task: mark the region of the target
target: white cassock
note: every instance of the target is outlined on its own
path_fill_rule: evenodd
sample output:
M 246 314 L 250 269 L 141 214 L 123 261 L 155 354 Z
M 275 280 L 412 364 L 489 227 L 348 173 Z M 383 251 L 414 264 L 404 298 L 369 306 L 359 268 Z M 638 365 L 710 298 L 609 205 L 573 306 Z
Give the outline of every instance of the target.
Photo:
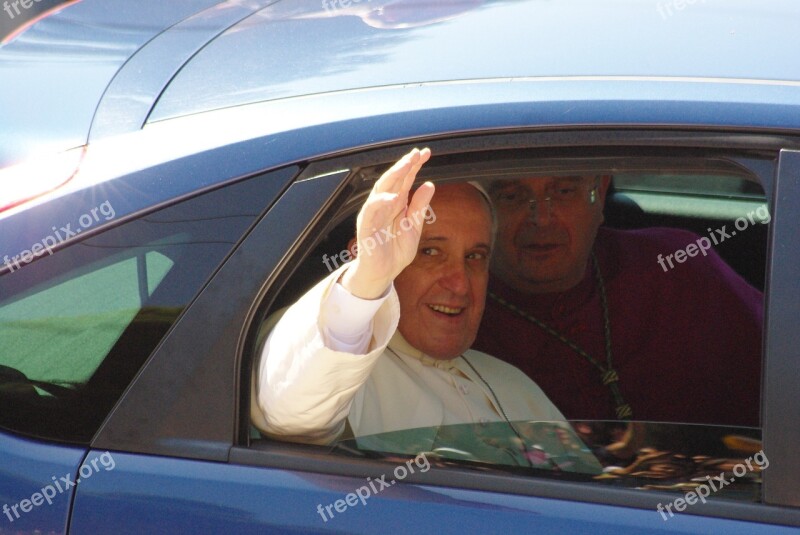
M 266 435 L 277 439 L 319 444 L 333 443 L 344 431 L 346 419 L 356 438 L 399 430 L 428 428 L 413 439 L 420 451 L 430 451 L 435 444 L 438 426 L 457 424 L 487 425 L 491 422 L 522 421 L 564 421 L 564 417 L 536 384 L 517 368 L 486 354 L 471 350 L 451 360 L 435 360 L 411 346 L 397 330 L 400 313 L 399 300 L 393 286 L 382 299 L 367 301 L 352 296 L 337 282 L 344 266 L 320 282 L 286 310 L 269 336 L 258 364 L 251 416 L 254 424 Z M 348 333 L 341 333 L 342 325 L 365 325 Z M 335 324 L 335 340 L 331 341 L 330 324 Z M 337 352 L 331 345 L 346 349 Z M 358 340 L 360 330 L 367 335 Z

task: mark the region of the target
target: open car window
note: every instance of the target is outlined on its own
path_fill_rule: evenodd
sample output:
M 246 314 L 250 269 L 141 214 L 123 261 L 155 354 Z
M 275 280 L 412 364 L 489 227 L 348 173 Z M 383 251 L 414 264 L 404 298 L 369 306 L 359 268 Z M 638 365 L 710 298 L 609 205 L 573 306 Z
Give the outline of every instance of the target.
M 622 392 L 634 413 L 615 422 L 606 418 L 573 417 L 550 386 L 554 382 L 572 396 L 575 372 L 560 359 L 552 382 L 530 375 L 569 420 L 559 422 L 504 419 L 500 414 L 496 421 L 422 427 L 354 437 L 349 425 L 336 443 L 325 445 L 327 452 L 391 460 L 399 456 L 424 456 L 440 465 L 500 471 L 526 477 L 545 477 L 635 489 L 710 493 L 718 497 L 760 502 L 760 474 L 769 464 L 761 444 L 760 389 L 762 318 L 753 313 L 754 328 L 745 335 L 750 353 L 719 368 L 728 351 L 707 335 L 697 344 L 692 337 L 708 326 L 699 319 L 693 335 L 685 337 L 655 324 L 637 334 L 640 338 L 655 334 L 693 346 L 692 362 L 637 365 L 637 351 L 647 351 L 641 339 L 621 334 L 619 310 L 635 315 L 624 302 L 613 300 L 611 343 L 618 367 Z M 646 278 L 653 289 L 652 304 L 645 299 L 637 305 L 645 311 L 656 310 L 661 285 L 683 286 L 694 266 L 705 261 L 700 246 L 707 246 L 715 265 L 724 265 L 725 275 L 745 290 L 756 313 L 762 306 L 771 217 L 770 204 L 756 176 L 730 158 L 681 158 L 622 156 L 603 158 L 537 158 L 516 151 L 510 154 L 452 156 L 431 160 L 417 179 L 443 184 L 475 180 L 491 193 L 493 187 L 532 177 L 610 177 L 600 233 L 655 231 L 671 237 L 646 251 L 647 273 L 634 282 L 614 281 L 616 266 L 602 266 L 611 273 L 604 282 L 624 288 L 620 295 L 640 296 L 640 281 Z M 288 278 L 264 318 L 290 305 L 316 283 L 352 259 L 347 245 L 354 232 L 356 214 L 368 190 L 363 186 L 327 215 L 312 243 L 293 266 L 294 275 Z M 726 302 L 707 303 L 686 291 L 679 300 L 686 319 L 705 307 L 710 315 L 739 313 Z M 505 342 L 523 338 L 523 329 L 539 329 L 531 322 L 512 325 L 503 319 L 494 337 Z M 603 390 L 603 398 L 573 395 L 575 406 L 588 408 L 612 395 Z M 377 178 L 388 164 L 356 170 L 353 176 Z M 549 209 L 559 202 L 551 188 L 534 201 Z M 683 391 L 705 393 L 702 400 L 680 399 Z M 652 417 L 640 404 L 648 397 L 658 416 Z M 478 349 L 508 362 L 503 350 Z M 251 436 L 258 444 L 268 439 L 253 428 Z M 261 330 L 256 346 L 260 352 L 268 332 Z M 574 368 L 591 365 L 572 354 Z M 730 369 L 737 370 L 739 380 L 726 377 Z M 581 328 L 574 328 L 568 336 L 580 338 Z M 553 335 L 554 346 L 567 343 Z M 699 288 L 709 285 L 705 280 L 695 283 Z M 587 381 L 599 382 L 596 372 Z M 536 357 L 547 359 L 548 349 Z M 642 395 L 629 394 L 635 386 Z

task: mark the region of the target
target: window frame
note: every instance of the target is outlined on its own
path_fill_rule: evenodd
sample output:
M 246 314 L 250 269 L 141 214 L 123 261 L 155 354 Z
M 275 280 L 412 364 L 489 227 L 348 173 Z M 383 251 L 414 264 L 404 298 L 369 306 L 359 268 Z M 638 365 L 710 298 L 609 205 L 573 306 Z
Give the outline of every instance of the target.
M 453 467 L 442 469 L 433 467 L 428 473 L 408 476 L 407 482 L 562 499 L 655 510 L 656 504 L 675 499 L 675 494 L 600 487 L 541 479 L 527 479 L 495 473 L 477 473 L 468 469 Z M 388 463 L 369 459 L 350 459 L 330 455 L 331 447 L 301 445 L 262 441 L 250 444 L 243 429 L 246 423 L 240 416 L 239 443 L 232 448 L 229 461 L 236 464 L 315 472 L 355 477 L 366 477 L 386 470 Z M 641 144 L 674 152 L 676 146 L 688 151 L 716 150 L 729 153 L 733 159 L 746 166 L 760 179 L 768 201 L 771 197 L 773 175 L 779 147 L 783 144 L 768 136 L 761 138 L 748 136 L 744 146 L 741 142 L 744 138 L 736 135 L 724 136 L 687 133 L 683 136 L 670 132 L 649 132 L 627 146 L 627 150 L 634 152 L 641 150 Z M 747 520 L 779 522 L 800 526 L 800 510 L 782 507 L 783 503 L 746 503 L 719 500 L 687 510 L 687 514 Z M 415 146 L 430 146 L 436 155 L 477 151 L 481 145 L 496 148 L 513 148 L 528 143 L 550 146 L 553 138 L 570 138 L 564 131 L 506 136 L 488 136 L 443 140 L 417 140 Z M 402 154 L 410 145 L 391 149 L 380 149 L 312 163 L 304 174 L 324 173 L 331 169 L 353 168 L 357 170 L 349 179 L 350 184 L 360 188 L 363 195 L 339 201 L 345 208 L 354 209 L 363 199 L 364 188 L 375 176 L 362 170 L 377 161 L 391 162 L 387 154 Z M 572 132 L 582 144 L 590 140 L 589 147 L 603 146 L 603 132 L 595 131 Z M 317 225 L 311 225 L 307 235 L 318 235 L 335 225 L 336 221 L 324 221 L 332 212 L 320 212 Z M 278 295 L 272 287 L 257 302 L 262 313 Z M 307 243 L 299 243 L 287 256 L 302 255 L 299 251 L 309 249 Z M 281 273 L 274 280 L 281 287 L 289 277 Z M 571 147 L 585 147 L 572 140 Z M 252 352 L 252 343 L 242 345 Z M 767 469 L 764 473 L 765 481 L 769 474 Z M 631 132 L 619 132 L 623 136 Z M 249 331 L 252 339 L 252 325 Z
M 311 213 L 303 205 L 286 202 L 286 198 L 300 200 L 314 207 L 315 201 L 324 202 L 343 178 L 342 173 L 329 175 L 324 187 L 312 188 L 301 180 L 285 189 L 286 185 L 297 177 L 299 166 L 290 166 L 249 178 L 261 182 L 264 189 L 264 210 L 215 274 L 198 294 L 144 365 L 124 396 L 111 412 L 92 442 L 93 448 L 218 461 L 225 461 L 235 433 L 235 411 L 238 387 L 236 383 L 241 326 L 249 322 L 248 311 L 254 295 L 269 281 L 270 275 L 282 261 L 284 251 L 292 246 L 295 237 L 306 225 Z M 275 233 L 274 228 L 289 229 L 283 233 Z
M 800 429 L 784 423 L 800 421 L 800 406 L 795 395 L 800 389 L 800 372 L 797 365 L 797 349 L 800 345 L 800 336 L 795 321 L 800 313 L 800 288 L 797 284 L 797 267 L 800 263 L 800 235 L 797 231 L 796 214 L 800 213 L 800 151 L 783 149 L 780 153 L 776 171 L 777 179 L 771 212 L 773 219 L 765 296 L 765 346 L 762 376 L 762 435 L 765 448 L 770 448 L 778 462 L 779 469 L 765 477 L 762 491 L 765 500 L 783 505 L 800 507 L 800 494 L 797 490 L 797 482 L 800 478 L 800 461 L 796 454 L 796 446 L 800 441 Z

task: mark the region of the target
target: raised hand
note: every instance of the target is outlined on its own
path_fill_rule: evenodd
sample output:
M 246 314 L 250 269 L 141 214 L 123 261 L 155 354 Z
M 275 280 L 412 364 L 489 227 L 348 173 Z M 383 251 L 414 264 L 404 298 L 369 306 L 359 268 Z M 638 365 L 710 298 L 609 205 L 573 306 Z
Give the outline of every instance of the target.
M 342 279 L 342 285 L 353 295 L 366 299 L 373 299 L 382 295 L 399 273 L 415 259 L 425 213 L 434 194 L 434 185 L 428 181 L 418 188 L 409 202 L 409 193 L 419 170 L 430 158 L 431 152 L 427 148 L 420 150 L 415 148 L 399 160 L 377 180 L 357 218 L 357 235 L 358 253 L 356 258 L 349 266 Z

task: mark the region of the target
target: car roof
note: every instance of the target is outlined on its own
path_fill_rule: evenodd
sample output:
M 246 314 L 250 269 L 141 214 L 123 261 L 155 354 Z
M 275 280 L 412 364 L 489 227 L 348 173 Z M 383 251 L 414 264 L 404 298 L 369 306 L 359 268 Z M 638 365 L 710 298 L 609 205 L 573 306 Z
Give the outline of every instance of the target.
M 0 102 L 4 102 L 0 140 L 0 168 L 43 153 L 59 152 L 104 138 L 141 129 L 143 125 L 192 114 L 258 102 L 376 88 L 516 80 L 559 81 L 687 81 L 773 86 L 769 99 L 782 100 L 780 88 L 795 94 L 800 83 L 800 65 L 793 56 L 800 47 L 800 35 L 793 26 L 800 13 L 800 5 L 790 0 L 772 0 L 755 4 L 742 0 L 723 3 L 684 0 L 642 1 L 628 0 L 552 2 L 537 0 L 460 0 L 446 3 L 427 0 L 281 0 L 182 0 L 168 3 L 157 0 L 82 0 L 46 17 L 0 49 Z
M 272 4 L 226 30 L 201 50 L 178 74 L 162 95 L 148 120 L 155 121 L 247 103 L 366 88 L 452 82 L 467 80 L 612 78 L 725 80 L 760 83 L 800 82 L 800 65 L 795 56 L 800 47 L 800 34 L 796 29 L 800 6 L 792 0 L 711 2 L 666 0 L 659 2 L 629 0 L 549 2 L 538 0 L 467 0 L 452 2 L 401 0 L 346 2 L 335 0 L 294 0 Z

